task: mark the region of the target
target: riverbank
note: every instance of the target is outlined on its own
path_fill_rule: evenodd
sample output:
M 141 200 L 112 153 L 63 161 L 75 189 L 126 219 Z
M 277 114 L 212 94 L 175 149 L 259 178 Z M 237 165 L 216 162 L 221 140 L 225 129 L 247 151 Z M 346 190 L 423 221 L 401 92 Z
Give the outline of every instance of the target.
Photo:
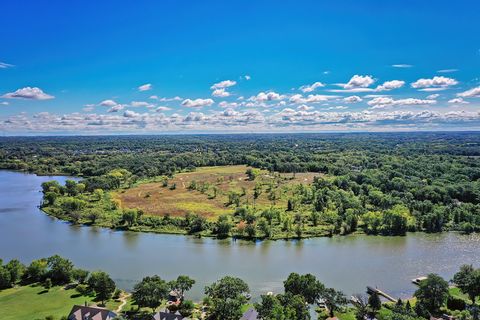
M 449 280 L 462 263 L 478 265 L 476 257 L 480 256 L 480 234 L 465 235 L 451 232 L 429 234 L 421 232 L 411 233 L 404 237 L 354 235 L 314 238 L 285 241 L 250 241 L 201 237 L 122 231 L 92 226 L 86 227 L 65 222 L 45 214 L 38 209 L 43 194 L 39 191 L 41 183 L 54 179 L 63 185 L 69 177 L 45 177 L 8 171 L 0 171 L 0 234 L 0 251 L 4 260 L 18 258 L 25 263 L 42 256 L 61 255 L 70 259 L 81 268 L 92 270 L 101 269 L 107 271 L 122 289 L 131 290 L 134 284 L 146 275 L 158 273 L 158 266 L 162 266 L 162 274 L 170 279 L 182 274 L 188 274 L 199 281 L 192 289 L 189 299 L 200 300 L 204 286 L 214 281 L 224 274 L 236 275 L 250 283 L 253 297 L 269 291 L 278 292 L 287 273 L 293 271 L 313 273 L 327 285 L 337 287 L 348 294 L 363 292 L 366 284 L 388 289 L 390 294 L 401 298 L 411 296 L 414 288 L 409 282 L 412 278 L 432 272 L 438 273 Z M 352 260 L 355 264 L 355 272 L 352 272 Z

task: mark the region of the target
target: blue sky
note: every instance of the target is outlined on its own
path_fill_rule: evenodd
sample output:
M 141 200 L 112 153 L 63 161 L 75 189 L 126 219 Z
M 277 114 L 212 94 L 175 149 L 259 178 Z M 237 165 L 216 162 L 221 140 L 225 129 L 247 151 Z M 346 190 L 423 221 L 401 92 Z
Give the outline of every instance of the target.
M 353 1 L 16 1 L 2 4 L 0 63 L 0 129 L 3 134 L 67 134 L 195 132 L 397 131 L 414 130 L 480 130 L 480 2 L 474 1 Z

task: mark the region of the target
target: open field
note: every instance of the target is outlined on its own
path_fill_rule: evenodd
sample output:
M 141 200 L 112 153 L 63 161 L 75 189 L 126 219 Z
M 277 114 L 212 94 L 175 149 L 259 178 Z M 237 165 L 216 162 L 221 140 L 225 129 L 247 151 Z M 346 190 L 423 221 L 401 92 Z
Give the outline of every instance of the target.
M 74 304 L 83 305 L 86 301 L 90 306 L 95 304 L 90 296 L 81 296 L 73 289 L 66 290 L 60 286 L 52 287 L 47 293 L 42 286 L 29 285 L 0 290 L 0 319 L 5 320 L 20 320 L 43 319 L 48 316 L 52 316 L 56 319 L 60 319 L 63 316 L 67 316 Z M 108 301 L 106 307 L 112 310 L 116 310 L 120 302 L 112 301 Z
M 214 218 L 220 215 L 233 212 L 233 207 L 229 203 L 232 192 L 239 195 L 240 203 L 252 205 L 254 201 L 257 207 L 268 207 L 272 205 L 286 208 L 288 196 L 297 184 L 310 184 L 318 173 L 272 174 L 264 170 L 257 170 L 257 177 L 251 181 L 246 173 L 248 167 L 242 165 L 232 166 L 204 167 L 192 172 L 177 173 L 173 178 L 168 179 L 167 185 L 162 181 L 141 183 L 132 188 L 116 192 L 113 196 L 119 203 L 121 208 L 135 208 L 142 209 L 146 214 L 163 216 L 168 214 L 172 216 L 182 216 L 188 213 L 194 213 L 209 218 Z M 254 189 L 257 188 L 258 197 L 254 200 Z

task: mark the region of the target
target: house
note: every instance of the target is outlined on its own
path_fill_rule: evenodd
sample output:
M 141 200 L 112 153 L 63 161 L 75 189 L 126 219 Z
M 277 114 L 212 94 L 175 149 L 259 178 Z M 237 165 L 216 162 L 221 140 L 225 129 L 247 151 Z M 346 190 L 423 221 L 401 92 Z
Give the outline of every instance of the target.
M 74 305 L 67 319 L 70 320 L 113 320 L 117 315 L 113 312 L 104 308 Z
M 240 319 L 241 320 L 259 320 L 258 316 L 258 312 L 253 308 L 250 308 L 244 313 Z
M 156 313 L 152 316 L 152 320 L 188 320 L 188 318 L 183 317 L 178 311 L 174 313 L 171 313 L 167 311 L 161 311 Z

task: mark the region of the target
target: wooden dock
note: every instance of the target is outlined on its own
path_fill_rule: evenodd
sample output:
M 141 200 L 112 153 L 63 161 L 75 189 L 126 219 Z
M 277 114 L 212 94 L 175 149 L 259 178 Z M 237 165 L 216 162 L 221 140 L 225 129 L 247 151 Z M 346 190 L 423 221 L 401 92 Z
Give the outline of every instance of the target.
M 398 300 L 393 297 L 389 295 L 381 290 L 380 289 L 371 287 L 372 286 L 367 286 L 367 293 L 370 295 L 374 293 L 378 294 L 378 295 L 383 297 L 388 300 L 392 302 L 396 302 Z

